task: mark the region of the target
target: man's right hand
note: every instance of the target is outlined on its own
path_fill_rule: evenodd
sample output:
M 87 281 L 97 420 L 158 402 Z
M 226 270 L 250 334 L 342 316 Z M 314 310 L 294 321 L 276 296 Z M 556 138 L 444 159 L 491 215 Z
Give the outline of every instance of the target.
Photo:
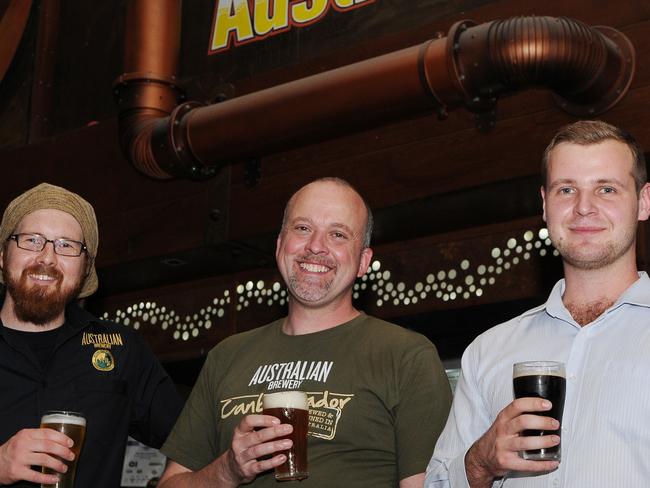
M 244 417 L 235 429 L 231 447 L 226 453 L 228 468 L 233 478 L 238 484 L 249 483 L 259 474 L 280 465 L 286 461 L 286 455 L 277 452 L 289 449 L 293 442 L 289 439 L 277 439 L 281 437 L 285 437 L 291 433 L 294 428 L 289 424 L 283 424 L 275 417 L 263 415 L 250 415 Z M 272 455 L 269 459 L 258 460 L 260 458 Z
M 176 488 L 187 487 L 198 488 L 216 486 L 223 488 L 234 488 L 251 481 L 259 474 L 280 465 L 286 461 L 286 455 L 280 452 L 291 447 L 292 441 L 288 439 L 281 439 L 291 433 L 293 429 L 290 424 L 280 424 L 279 419 L 266 415 L 248 415 L 243 418 L 234 430 L 231 447 L 213 462 L 199 471 L 194 472 L 179 464 L 170 460 L 159 484 L 160 488 Z
M 50 468 L 59 473 L 66 473 L 67 465 L 58 458 L 69 460 L 74 459 L 74 454 L 70 449 L 74 442 L 65 435 L 52 429 L 23 429 L 18 432 L 0 447 L 0 485 L 8 485 L 20 480 L 46 484 L 55 484 L 58 480 L 58 475 L 46 475 L 32 469 L 31 466 L 44 466 Z
M 541 412 L 550 410 L 551 404 L 548 400 L 537 398 L 521 398 L 513 401 L 500 412 L 492 425 L 484 435 L 476 441 L 468 451 L 465 458 L 465 466 L 469 485 L 473 488 L 491 487 L 494 479 L 503 476 L 510 471 L 533 472 L 542 472 L 554 470 L 558 467 L 560 461 L 535 461 L 522 459 L 519 455 L 519 451 L 552 447 L 560 443 L 560 437 L 556 435 L 538 436 L 521 436 L 522 432 L 527 429 L 552 431 L 559 429 L 559 422 L 551 417 L 529 414 L 529 412 Z

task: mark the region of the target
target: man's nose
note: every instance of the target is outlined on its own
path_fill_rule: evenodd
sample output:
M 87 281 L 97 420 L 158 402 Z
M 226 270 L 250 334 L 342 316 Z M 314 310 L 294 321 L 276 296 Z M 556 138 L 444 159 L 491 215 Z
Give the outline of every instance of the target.
M 54 243 L 48 240 L 45 244 L 43 249 L 39 253 L 37 259 L 38 262 L 43 264 L 50 265 L 54 264 L 56 261 L 56 255 L 54 247 Z
M 583 216 L 592 214 L 596 212 L 597 208 L 594 201 L 595 196 L 588 192 L 580 192 L 577 199 L 575 207 L 575 212 L 579 215 Z
M 326 233 L 317 231 L 312 233 L 307 243 L 307 250 L 314 254 L 321 254 L 327 252 Z

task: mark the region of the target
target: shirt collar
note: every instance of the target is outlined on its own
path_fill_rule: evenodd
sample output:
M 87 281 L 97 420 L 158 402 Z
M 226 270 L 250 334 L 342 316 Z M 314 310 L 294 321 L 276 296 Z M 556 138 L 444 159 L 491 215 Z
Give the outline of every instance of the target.
M 639 278 L 627 288 L 614 304 L 604 313 L 606 313 L 624 304 L 628 304 L 650 308 L 650 278 L 645 271 L 638 272 Z M 550 315 L 561 320 L 574 324 L 575 322 L 563 303 L 562 298 L 566 287 L 565 280 L 561 279 L 555 285 L 552 290 L 546 303 L 538 307 L 527 312 L 525 315 L 537 313 L 544 310 Z
M 632 284 L 623 294 L 615 304 L 614 307 L 618 306 L 621 304 L 626 303 L 650 308 L 650 278 L 646 272 L 644 271 L 639 272 L 639 279 Z

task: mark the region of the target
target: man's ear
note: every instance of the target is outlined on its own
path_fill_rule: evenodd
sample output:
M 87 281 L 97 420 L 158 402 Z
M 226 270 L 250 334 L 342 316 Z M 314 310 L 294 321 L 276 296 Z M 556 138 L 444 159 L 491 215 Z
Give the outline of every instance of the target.
M 639 193 L 638 218 L 639 221 L 643 221 L 647 220 L 650 216 L 650 183 L 646 183 L 642 188 Z
M 546 210 L 545 191 L 543 184 L 540 188 L 540 192 L 542 200 L 543 218 L 544 222 L 546 222 L 547 221 L 546 216 Z
M 278 235 L 277 239 L 276 240 L 276 248 L 275 252 L 276 260 L 277 260 L 280 248 L 281 248 L 282 234 L 283 236 L 282 230 Z
M 373 254 L 373 250 L 368 247 L 363 249 L 361 253 L 361 257 L 358 270 L 357 277 L 361 277 L 366 273 L 369 266 L 371 262 Z

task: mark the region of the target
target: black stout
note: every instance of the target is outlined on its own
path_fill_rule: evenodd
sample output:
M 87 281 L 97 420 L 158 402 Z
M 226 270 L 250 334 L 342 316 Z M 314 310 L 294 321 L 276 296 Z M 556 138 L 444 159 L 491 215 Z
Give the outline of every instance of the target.
M 556 419 L 561 423 L 565 399 L 566 381 L 564 377 L 556 375 L 532 374 L 531 375 L 519 376 L 513 379 L 514 394 L 515 398 L 532 397 L 544 398 L 548 400 L 552 403 L 552 407 L 549 411 L 541 412 L 527 412 L 532 414 L 551 417 Z M 552 459 L 556 457 L 560 450 L 560 444 L 556 446 L 534 450 L 525 451 L 525 458 L 532 459 Z M 529 436 L 560 435 L 560 429 L 551 431 L 537 430 L 525 430 L 522 435 Z

